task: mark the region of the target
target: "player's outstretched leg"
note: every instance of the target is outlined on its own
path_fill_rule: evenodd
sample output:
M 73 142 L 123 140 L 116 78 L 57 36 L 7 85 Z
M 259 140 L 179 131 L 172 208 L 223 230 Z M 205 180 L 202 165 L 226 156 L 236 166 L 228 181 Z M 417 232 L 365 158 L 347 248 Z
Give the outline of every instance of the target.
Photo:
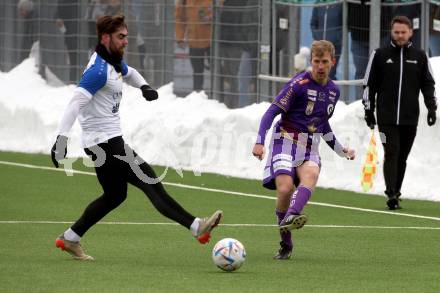
M 218 226 L 223 217 L 223 213 L 221 210 L 217 210 L 215 213 L 208 218 L 196 219 L 195 222 L 197 221 L 198 227 L 193 230 L 195 231 L 194 235 L 198 240 L 200 243 L 204 244 L 210 241 L 210 234 L 213 229 Z
M 64 251 L 68 252 L 75 260 L 79 260 L 83 261 L 88 260 L 93 260 L 95 259 L 91 256 L 86 254 L 79 241 L 76 242 L 65 239 L 64 233 L 62 234 L 56 238 L 55 244 L 57 248 L 59 248 Z
M 290 214 L 285 217 L 281 222 L 279 226 L 280 231 L 283 232 L 295 229 L 299 229 L 303 227 L 306 224 L 307 220 L 307 216 L 303 214 L 302 215 L 294 214 Z
M 160 181 L 153 184 L 145 182 L 131 169 L 129 172 L 128 182 L 141 189 L 150 200 L 156 209 L 163 215 L 187 228 L 189 228 L 193 236 L 202 244 L 209 242 L 210 237 L 210 233 L 220 222 L 223 216 L 223 211 L 217 210 L 210 218 L 196 218 L 182 207 L 182 206 L 169 195 Z M 138 160 L 143 162 L 139 166 L 142 173 L 151 179 L 156 179 L 158 178 L 151 166 L 145 162 L 134 152 L 134 151 L 130 150 Z

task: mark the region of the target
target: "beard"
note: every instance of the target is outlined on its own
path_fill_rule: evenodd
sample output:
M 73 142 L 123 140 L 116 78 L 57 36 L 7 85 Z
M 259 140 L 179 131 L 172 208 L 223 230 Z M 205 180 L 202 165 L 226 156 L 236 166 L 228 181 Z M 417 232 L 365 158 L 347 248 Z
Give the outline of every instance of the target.
M 124 54 L 124 46 L 119 47 L 121 48 L 116 47 L 116 46 L 110 39 L 109 49 L 111 54 L 122 59 L 122 58 Z

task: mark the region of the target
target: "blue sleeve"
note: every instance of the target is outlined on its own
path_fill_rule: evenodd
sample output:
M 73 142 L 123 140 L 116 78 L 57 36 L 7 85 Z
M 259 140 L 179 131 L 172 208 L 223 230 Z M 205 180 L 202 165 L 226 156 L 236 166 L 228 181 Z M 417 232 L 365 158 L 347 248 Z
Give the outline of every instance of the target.
M 86 70 L 83 74 L 78 86 L 84 89 L 92 95 L 93 95 L 106 84 L 107 80 L 107 62 L 101 65 L 95 63 Z
M 122 60 L 122 76 L 126 76 L 128 72 L 128 65 L 124 62 L 126 61 Z

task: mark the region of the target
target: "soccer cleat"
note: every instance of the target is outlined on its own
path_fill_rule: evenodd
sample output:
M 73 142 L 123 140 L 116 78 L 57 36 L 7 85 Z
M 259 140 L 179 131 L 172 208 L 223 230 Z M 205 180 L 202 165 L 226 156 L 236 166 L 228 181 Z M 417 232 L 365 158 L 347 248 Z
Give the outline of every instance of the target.
M 291 258 L 292 251 L 292 247 L 291 247 L 287 245 L 282 241 L 280 243 L 280 248 L 275 256 L 273 256 L 273 259 L 278 260 L 287 260 Z
M 399 203 L 400 199 L 397 197 L 390 197 L 387 201 L 386 203 L 389 209 L 389 210 L 393 210 L 400 209 L 402 208 Z
M 198 237 L 197 236 L 197 240 L 200 242 L 198 243 L 204 244 L 209 243 L 211 237 L 210 232 L 208 232 Z
M 221 210 L 217 210 L 211 217 L 207 218 L 200 219 L 199 225 L 196 236 L 195 237 L 199 239 L 199 238 L 203 238 L 202 239 L 207 237 L 209 239 L 206 241 L 209 241 L 210 236 L 210 232 L 219 224 L 223 216 L 223 212 Z M 208 237 L 204 234 L 209 234 Z M 199 242 L 203 243 L 203 242 L 199 240 Z
M 303 227 L 307 221 L 307 216 L 305 215 L 301 215 L 292 214 L 288 215 L 280 222 L 279 227 L 280 231 L 283 232 L 288 231 L 294 229 L 299 229 Z
M 79 242 L 75 242 L 71 241 L 65 239 L 63 234 L 56 239 L 55 243 L 56 247 L 61 249 L 62 250 L 67 252 L 76 260 L 94 260 L 93 256 L 86 255 L 84 250 Z

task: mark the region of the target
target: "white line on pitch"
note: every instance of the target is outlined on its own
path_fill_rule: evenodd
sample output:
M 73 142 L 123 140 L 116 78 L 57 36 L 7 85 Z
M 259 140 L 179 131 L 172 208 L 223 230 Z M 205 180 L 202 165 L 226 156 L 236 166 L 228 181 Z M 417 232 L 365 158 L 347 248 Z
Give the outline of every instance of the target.
M 365 229 L 401 229 L 424 230 L 440 230 L 440 227 L 431 227 L 409 226 L 411 227 L 403 226 L 373 226 L 351 225 L 306 225 L 305 228 L 342 228 Z M 0 220 L 0 224 L 71 224 L 74 222 L 64 221 L 29 221 L 23 220 Z M 180 225 L 176 223 L 158 222 L 120 222 L 104 221 L 97 224 L 106 225 L 164 225 L 175 226 Z M 242 223 L 238 224 L 220 224 L 220 226 L 225 227 L 276 227 L 279 225 L 269 224 L 257 224 Z
M 338 205 L 311 201 L 307 204 L 321 206 L 344 209 L 366 212 L 374 213 L 385 214 L 396 216 L 402 216 L 407 217 L 440 221 L 439 217 L 426 216 L 406 213 L 377 210 L 354 207 L 348 206 Z M 255 194 L 239 192 L 217 189 L 195 186 L 177 183 L 165 182 L 161 182 L 165 185 L 188 189 L 200 190 L 205 191 L 225 194 L 236 195 L 255 198 L 275 200 L 275 197 Z M 0 164 L 9 165 L 13 166 L 54 171 L 65 172 L 63 168 L 57 169 L 57 168 L 25 164 L 6 161 L 0 161 Z M 89 175 L 95 176 L 95 172 L 89 172 L 74 170 L 70 170 L 66 171 L 78 174 Z

